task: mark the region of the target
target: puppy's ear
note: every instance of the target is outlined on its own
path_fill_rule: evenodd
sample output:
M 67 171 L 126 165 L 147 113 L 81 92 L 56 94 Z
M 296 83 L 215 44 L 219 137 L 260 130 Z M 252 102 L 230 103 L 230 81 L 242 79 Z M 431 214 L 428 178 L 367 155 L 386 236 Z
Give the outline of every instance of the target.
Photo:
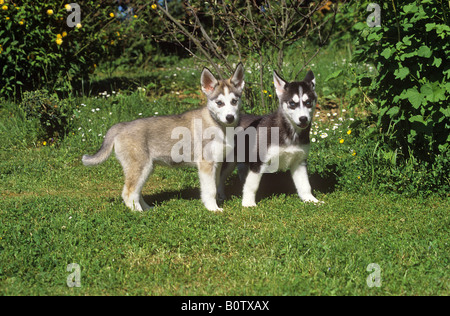
M 273 74 L 274 84 L 278 98 L 282 98 L 280 97 L 284 94 L 286 85 L 287 84 L 285 80 L 283 80 L 274 70 Z
M 242 63 L 239 63 L 236 68 L 233 75 L 230 79 L 230 81 L 238 90 L 242 92 L 245 83 L 244 80 L 244 71 Z
M 202 72 L 201 77 L 201 82 L 202 90 L 207 96 L 211 94 L 214 90 L 218 82 L 216 78 L 214 76 L 209 70 L 209 69 L 205 67 Z
M 315 79 L 313 72 L 310 70 L 309 70 L 304 79 L 305 82 L 310 82 L 312 86 L 313 89 L 315 89 L 316 82 Z

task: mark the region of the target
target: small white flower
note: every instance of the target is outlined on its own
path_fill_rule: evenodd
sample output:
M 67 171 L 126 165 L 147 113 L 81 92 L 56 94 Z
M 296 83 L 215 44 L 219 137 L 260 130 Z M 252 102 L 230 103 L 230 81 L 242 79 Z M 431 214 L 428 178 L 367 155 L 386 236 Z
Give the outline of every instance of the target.
M 316 142 L 316 138 L 312 138 L 311 140 L 312 142 Z
M 100 111 L 100 109 L 98 108 L 94 109 L 97 111 Z
M 156 112 L 153 114 L 157 115 L 160 113 Z
M 95 112 L 95 109 L 91 109 L 92 112 Z
M 143 115 L 141 114 L 143 113 L 138 113 L 139 116 Z
M 79 127 L 78 130 L 81 130 L 83 128 Z
M 324 138 L 328 137 L 328 134 L 327 133 L 323 133 L 319 136 L 324 139 Z

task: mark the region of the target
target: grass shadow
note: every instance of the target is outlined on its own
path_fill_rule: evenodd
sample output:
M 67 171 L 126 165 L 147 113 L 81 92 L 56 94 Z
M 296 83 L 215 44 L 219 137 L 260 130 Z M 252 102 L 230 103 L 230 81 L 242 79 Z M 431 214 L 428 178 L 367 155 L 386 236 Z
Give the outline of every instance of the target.
M 257 201 L 276 195 L 285 194 L 297 194 L 290 172 L 278 172 L 280 173 L 264 174 L 261 181 L 256 198 Z M 174 199 L 193 200 L 200 199 L 200 188 L 188 188 L 180 191 L 169 191 L 148 195 L 144 195 L 144 200 L 150 205 L 161 204 L 162 202 Z M 320 174 L 315 173 L 309 174 L 310 183 L 313 191 L 318 191 L 325 194 L 334 192 L 337 184 L 337 175 L 332 171 Z M 243 184 L 240 180 L 237 174 L 233 174 L 227 181 L 226 190 L 227 200 L 234 196 L 241 199 Z

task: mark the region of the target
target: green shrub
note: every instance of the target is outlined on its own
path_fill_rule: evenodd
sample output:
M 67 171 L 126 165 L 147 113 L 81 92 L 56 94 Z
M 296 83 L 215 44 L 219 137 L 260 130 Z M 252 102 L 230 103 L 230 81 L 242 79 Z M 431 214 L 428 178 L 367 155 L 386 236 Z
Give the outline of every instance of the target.
M 432 163 L 441 155 L 447 156 L 450 137 L 448 131 L 450 127 L 448 118 L 450 114 L 448 105 L 450 98 L 450 69 L 447 61 L 450 51 L 449 5 L 444 1 L 427 1 L 406 0 L 384 2 L 381 12 L 381 26 L 371 28 L 363 21 L 355 26 L 362 32 L 357 43 L 356 62 L 372 62 L 377 68 L 378 76 L 359 76 L 360 85 L 370 85 L 371 93 L 378 108 L 378 124 L 384 136 L 384 141 L 388 143 L 392 151 L 396 151 L 406 159 L 415 159 Z
M 38 134 L 39 138 L 51 139 L 55 140 L 64 136 L 70 116 L 73 112 L 69 103 L 68 100 L 60 100 L 56 94 L 50 94 L 47 90 L 43 89 L 42 90 L 30 91 L 32 92 L 27 91 L 23 93 L 22 100 L 20 107 L 25 113 L 25 118 L 30 121 L 38 120 L 40 124 L 38 128 Z
M 81 18 L 81 23 L 73 28 L 68 26 L 67 19 L 71 14 L 73 9 L 68 11 L 65 2 L 54 0 L 47 1 L 43 4 L 28 0 L 16 1 L 2 1 L 0 12 L 0 91 L 2 95 L 19 97 L 22 91 L 45 88 L 49 90 L 70 91 L 74 83 L 86 79 L 104 57 L 119 54 L 121 50 L 117 48 L 127 35 L 132 32 L 133 25 L 139 21 L 138 16 L 132 17 L 122 21 L 113 0 L 89 1 L 80 2 Z

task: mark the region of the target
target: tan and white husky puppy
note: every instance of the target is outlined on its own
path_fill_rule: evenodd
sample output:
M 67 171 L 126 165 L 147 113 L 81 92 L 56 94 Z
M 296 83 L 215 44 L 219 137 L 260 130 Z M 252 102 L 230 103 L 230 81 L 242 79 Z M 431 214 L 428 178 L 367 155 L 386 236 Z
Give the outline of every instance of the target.
M 207 98 L 207 103 L 205 107 L 186 112 L 179 115 L 143 118 L 128 122 L 119 123 L 113 126 L 108 131 L 100 149 L 94 156 L 84 155 L 82 159 L 83 164 L 87 166 L 100 164 L 106 160 L 114 148 L 116 156 L 123 168 L 125 177 L 125 183 L 122 194 L 124 202 L 130 209 L 140 211 L 151 208 L 144 200 L 141 194 L 143 186 L 156 164 L 175 166 L 189 165 L 198 167 L 202 202 L 209 211 L 221 211 L 216 202 L 217 185 L 222 165 L 228 150 L 233 150 L 233 144 L 228 145 L 225 135 L 226 127 L 233 128 L 239 123 L 241 98 L 244 85 L 244 72 L 242 64 L 238 64 L 231 78 L 226 80 L 217 80 L 209 70 L 205 67 L 201 75 L 201 87 Z

